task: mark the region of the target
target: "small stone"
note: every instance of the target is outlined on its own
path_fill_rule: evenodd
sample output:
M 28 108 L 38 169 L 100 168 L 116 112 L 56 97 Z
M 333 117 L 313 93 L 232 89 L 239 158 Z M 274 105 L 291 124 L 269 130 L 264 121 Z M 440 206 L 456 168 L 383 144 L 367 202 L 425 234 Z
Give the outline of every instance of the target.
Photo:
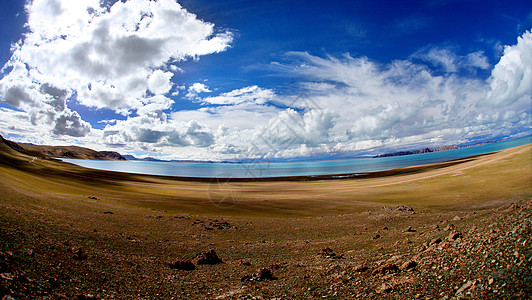
M 457 216 L 456 216 L 451 220 L 455 221 L 459 221 L 462 220 L 461 217 Z
M 355 272 L 359 272 L 361 273 L 367 271 L 369 268 L 365 265 L 359 265 L 355 267 L 354 270 Z
M 375 292 L 378 294 L 386 293 L 391 291 L 392 289 L 392 287 L 384 283 L 383 284 L 376 288 Z
M 457 240 L 457 239 L 462 237 L 462 234 L 460 232 L 454 231 L 456 232 L 451 232 L 447 239 L 451 241 L 453 241 Z
M 252 275 L 246 275 L 241 278 L 241 282 L 248 281 L 255 281 L 274 280 L 278 280 L 268 268 L 261 268 L 256 274 Z
M 438 244 L 443 241 L 442 240 L 441 238 L 440 238 L 436 238 L 432 240 L 429 244 L 430 245 Z
M 174 262 L 169 264 L 169 267 L 172 269 L 185 270 L 193 270 L 195 269 L 195 265 L 189 260 L 178 260 Z
M 494 279 L 493 278 L 489 278 L 488 281 L 488 285 L 492 285 L 494 283 Z
M 384 265 L 373 271 L 373 275 L 379 274 L 394 273 L 395 273 L 399 271 L 399 267 L 394 263 L 388 263 Z
M 318 253 L 318 255 L 324 258 L 326 258 L 339 259 L 343 257 L 343 255 L 337 255 L 331 248 L 327 247 L 320 250 L 322 251 Z
M 415 232 L 417 231 L 410 226 L 403 231 L 405 232 Z
M 374 235 L 376 236 L 373 236 L 372 240 L 373 239 L 376 240 L 374 239 L 379 239 L 381 236 L 378 234 Z
M 74 255 L 73 254 L 73 259 L 79 260 L 83 260 L 87 258 L 87 256 L 83 249 L 79 247 L 72 247 L 71 251 Z
M 470 281 L 472 280 L 468 281 L 463 285 L 460 287 L 456 293 L 456 295 L 460 295 L 464 293 L 467 289 L 468 290 L 476 284 L 476 281 Z
M 250 266 L 252 265 L 251 262 L 247 261 L 248 260 L 244 260 L 240 262 L 240 265 L 246 266 Z
M 273 276 L 273 273 L 267 268 L 261 268 L 257 274 L 257 280 L 261 281 L 264 280 L 276 280 L 277 278 Z
M 401 265 L 400 270 L 405 271 L 405 270 L 409 270 L 415 268 L 417 266 L 417 262 L 411 260 L 406 262 Z
M 404 205 L 400 205 L 395 208 L 396 211 L 405 211 L 412 212 L 415 210 L 412 207 Z
M 201 252 L 197 254 L 193 261 L 198 265 L 207 264 L 209 265 L 220 264 L 224 262 L 219 258 L 214 250 L 210 250 L 206 252 Z

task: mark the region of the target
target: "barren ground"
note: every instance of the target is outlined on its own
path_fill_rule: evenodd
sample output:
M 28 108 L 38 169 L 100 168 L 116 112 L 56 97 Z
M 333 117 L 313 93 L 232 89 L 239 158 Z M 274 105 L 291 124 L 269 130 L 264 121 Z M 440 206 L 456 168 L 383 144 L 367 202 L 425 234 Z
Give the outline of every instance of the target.
M 446 164 L 401 169 L 384 176 L 373 178 L 318 181 L 232 182 L 219 185 L 213 183 L 177 180 L 171 178 L 93 171 L 55 161 L 36 159 L 2 148 L 0 160 L 0 296 L 9 295 L 16 299 L 108 299 L 112 298 L 187 299 L 308 299 L 385 298 L 409 299 L 476 298 L 532 298 L 532 155 L 531 144 L 491 154 Z M 199 264 L 195 254 L 213 249 L 223 264 Z M 194 270 L 180 270 L 168 266 L 178 260 L 194 262 Z

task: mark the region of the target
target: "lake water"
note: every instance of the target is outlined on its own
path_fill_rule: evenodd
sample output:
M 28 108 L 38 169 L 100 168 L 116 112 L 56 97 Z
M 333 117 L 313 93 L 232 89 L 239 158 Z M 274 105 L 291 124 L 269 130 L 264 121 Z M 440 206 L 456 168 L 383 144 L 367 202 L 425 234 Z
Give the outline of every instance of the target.
M 95 160 L 61 159 L 64 161 L 88 168 L 131 173 L 184 177 L 221 178 L 255 178 L 324 175 L 363 173 L 387 170 L 396 168 L 442 162 L 505 149 L 532 143 L 532 136 L 520 138 L 477 146 L 446 151 L 419 154 L 393 157 L 348 159 L 334 160 L 293 162 L 251 163 L 215 163 L 173 162 L 127 161 L 107 161 Z

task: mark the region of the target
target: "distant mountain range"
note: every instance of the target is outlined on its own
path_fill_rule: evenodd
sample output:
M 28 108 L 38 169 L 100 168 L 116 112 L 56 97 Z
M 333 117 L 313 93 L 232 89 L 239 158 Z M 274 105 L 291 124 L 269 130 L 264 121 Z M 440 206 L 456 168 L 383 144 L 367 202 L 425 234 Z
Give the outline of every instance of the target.
M 4 139 L 0 134 L 0 141 L 12 149 L 25 154 L 28 155 L 41 158 L 49 158 L 53 157 L 58 158 L 81 159 L 102 160 L 127 160 L 117 152 L 111 151 L 96 151 L 88 148 L 76 146 L 55 146 L 37 145 L 21 143 L 17 143 Z
M 445 151 L 470 147 L 483 145 L 505 140 L 507 139 L 503 139 L 501 140 L 493 141 L 477 143 L 471 145 L 463 146 L 450 145 L 444 146 L 437 148 L 425 148 L 416 150 L 406 151 L 402 151 L 396 152 L 377 155 L 372 157 L 373 158 L 389 157 L 400 156 L 417 154 L 434 152 Z
M 448 146 L 443 146 L 439 148 L 427 148 L 409 151 L 402 151 L 390 153 L 382 154 L 374 156 L 372 158 L 389 157 L 400 156 L 416 154 L 426 153 L 444 151 L 462 148 L 454 145 L 446 145 Z

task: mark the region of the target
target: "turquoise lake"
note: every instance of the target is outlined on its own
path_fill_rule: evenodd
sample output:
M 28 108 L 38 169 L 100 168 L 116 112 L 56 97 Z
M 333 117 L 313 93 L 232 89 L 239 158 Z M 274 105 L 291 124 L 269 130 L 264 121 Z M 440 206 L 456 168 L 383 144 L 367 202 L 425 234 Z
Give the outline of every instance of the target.
M 184 177 L 223 178 L 256 178 L 302 176 L 345 174 L 356 174 L 386 170 L 403 167 L 441 162 L 492 152 L 532 143 L 532 136 L 520 138 L 482 145 L 446 151 L 391 157 L 312 161 L 287 162 L 235 163 L 156 162 L 144 161 L 106 161 L 96 160 L 62 159 L 63 161 L 89 168 L 112 171 L 143 174 Z

